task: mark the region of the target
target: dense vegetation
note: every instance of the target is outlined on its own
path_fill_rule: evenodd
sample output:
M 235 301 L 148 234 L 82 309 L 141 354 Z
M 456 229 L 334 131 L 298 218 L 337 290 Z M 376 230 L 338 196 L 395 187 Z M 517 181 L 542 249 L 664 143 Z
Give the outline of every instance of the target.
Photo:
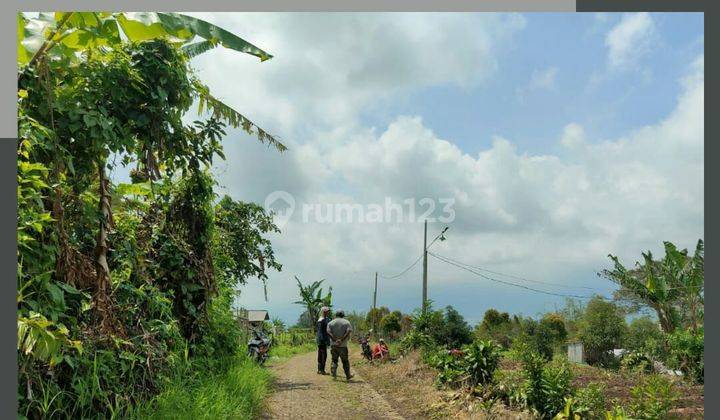
M 264 234 L 279 231 L 262 207 L 215 196 L 213 178 L 208 169 L 215 158 L 223 158 L 221 141 L 227 125 L 239 127 L 282 150 L 284 146 L 227 105 L 214 98 L 191 71 L 189 57 L 220 45 L 267 59 L 271 56 L 232 34 L 203 21 L 177 14 L 77 12 L 18 16 L 19 49 L 18 100 L 18 332 L 20 417 L 38 418 L 49 416 L 83 417 L 151 415 L 183 402 L 189 414 L 194 400 L 196 412 L 215 413 L 220 417 L 251 416 L 258 406 L 268 378 L 241 360 L 238 326 L 230 311 L 237 287 L 254 276 L 265 282 L 267 269 L 281 269 Z M 210 116 L 186 126 L 181 119 L 196 101 Z M 120 167 L 130 169 L 131 183 L 113 182 L 113 175 Z M 215 411 L 207 404 L 224 404 L 223 409 Z
M 659 262 L 651 259 L 649 252 L 635 270 L 627 270 L 613 256 L 614 270 L 600 273 L 622 286 L 613 299 L 596 296 L 585 302 L 569 299 L 561 311 L 544 314 L 536 319 L 490 309 L 472 331 L 461 315 L 450 306 L 441 312 L 429 305 L 425 312 L 417 311 L 411 319 L 412 326 L 402 338 L 398 346 L 402 352 L 420 350 L 425 363 L 437 370 L 437 385 L 463 390 L 489 406 L 499 401 L 511 408 L 526 410 L 541 418 L 571 419 L 588 418 L 666 418 L 678 394 L 669 376 L 663 374 L 666 369 L 680 370 L 685 383 L 704 383 L 703 282 L 703 244 L 700 240 L 693 257 L 665 242 L 666 257 Z M 610 407 L 602 383 L 589 383 L 584 386 L 573 385 L 574 370 L 565 357 L 566 345 L 571 342 L 582 342 L 586 363 L 640 379 L 629 391 L 631 398 L 628 405 Z M 501 369 L 498 362 L 502 359 L 519 365 L 519 369 Z M 641 309 L 655 312 L 656 316 L 636 316 Z M 614 354 L 613 349 L 625 349 L 620 356 Z

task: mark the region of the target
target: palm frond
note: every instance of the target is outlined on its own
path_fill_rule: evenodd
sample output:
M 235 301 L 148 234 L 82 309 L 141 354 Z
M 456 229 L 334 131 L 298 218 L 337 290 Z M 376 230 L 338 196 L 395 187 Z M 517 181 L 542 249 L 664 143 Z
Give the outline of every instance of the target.
M 261 143 L 266 143 L 273 146 L 280 152 L 287 150 L 287 147 L 271 135 L 234 109 L 221 101 L 210 94 L 209 88 L 201 83 L 197 79 L 193 81 L 194 92 L 199 103 L 198 108 L 198 114 L 203 114 L 203 112 L 207 112 L 211 114 L 216 118 L 225 122 L 235 128 L 241 127 L 247 134 L 255 135 Z

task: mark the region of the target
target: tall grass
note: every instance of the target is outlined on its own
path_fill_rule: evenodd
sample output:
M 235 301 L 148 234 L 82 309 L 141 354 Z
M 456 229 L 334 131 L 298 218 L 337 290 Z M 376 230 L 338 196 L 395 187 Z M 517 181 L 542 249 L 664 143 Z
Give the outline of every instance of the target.
M 272 347 L 270 351 L 270 356 L 273 358 L 285 359 L 297 354 L 301 354 L 311 352 L 317 350 L 317 345 L 313 342 L 306 342 L 299 345 L 293 345 L 283 344 Z
M 213 361 L 206 360 L 195 362 L 183 369 L 179 369 L 172 378 L 168 378 L 168 382 L 163 392 L 150 401 L 136 408 L 131 417 L 146 419 L 250 419 L 257 418 L 263 407 L 264 401 L 270 390 L 271 376 L 269 372 L 243 356 L 236 356 L 225 360 Z

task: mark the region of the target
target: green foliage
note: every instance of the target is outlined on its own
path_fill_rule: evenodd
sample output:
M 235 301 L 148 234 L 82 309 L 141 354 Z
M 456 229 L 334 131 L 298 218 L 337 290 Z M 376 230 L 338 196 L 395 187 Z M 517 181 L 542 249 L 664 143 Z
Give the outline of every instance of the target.
M 432 338 L 428 335 L 417 330 L 417 329 L 413 329 L 406 334 L 405 334 L 401 340 L 399 345 L 401 353 L 406 354 L 413 350 L 422 349 L 426 349 L 434 344 Z
M 177 418 L 181 419 L 218 418 L 250 419 L 257 418 L 263 408 L 263 402 L 270 388 L 270 373 L 266 370 L 242 356 L 237 356 L 218 360 L 212 360 L 201 358 L 183 366 L 167 379 L 163 392 L 150 401 L 144 403 L 130 414 L 132 418 L 155 419 Z
M 478 340 L 473 342 L 467 346 L 463 348 L 465 368 L 469 375 L 469 382 L 472 387 L 481 384 L 486 384 L 491 382 L 494 373 L 497 368 L 500 358 L 499 347 L 491 341 L 482 341 Z
M 576 391 L 574 398 L 574 412 L 585 418 L 596 419 L 602 418 L 605 413 L 606 402 L 605 395 L 605 385 L 597 383 L 590 383 L 587 386 Z
M 464 385 L 473 388 L 478 385 L 482 385 L 490 383 L 497 368 L 500 358 L 498 346 L 491 341 L 475 341 L 461 349 L 461 353 L 455 353 L 445 350 L 438 350 L 434 352 L 428 352 L 425 357 L 426 363 L 432 367 L 438 370 L 437 383 L 444 384 L 455 386 Z
M 180 371 L 195 377 L 220 367 L 240 349 L 238 326 L 230 313 L 236 284 L 244 284 L 251 275 L 266 280 L 264 268 L 281 269 L 264 234 L 276 231 L 271 219 L 255 206 L 225 200 L 220 208 L 215 209 L 212 177 L 203 171 L 216 156 L 223 157 L 221 144 L 225 123 L 250 131 L 254 124 L 218 100 L 208 102 L 211 93 L 194 77 L 180 45 L 195 36 L 209 37 L 213 43 L 268 58 L 267 54 L 219 28 L 193 18 L 163 13 L 42 12 L 37 19 L 18 14 L 19 55 L 18 96 L 18 307 L 19 415 L 31 418 L 57 417 L 80 418 L 128 417 L 134 407 L 166 388 L 165 377 Z M 209 405 L 188 413 L 214 413 L 220 416 L 241 416 L 259 408 L 258 398 L 240 408 L 244 389 L 237 384 L 251 381 L 240 377 L 228 386 L 227 401 L 236 401 L 233 411 L 216 411 Z M 212 117 L 186 126 L 181 117 L 200 96 Z M 135 164 L 131 184 L 113 185 L 106 175 L 119 165 Z M 232 254 L 221 252 L 221 241 L 232 243 Z M 259 270 L 252 268 L 254 261 L 264 259 L 266 265 Z M 275 141 L 256 127 L 261 141 Z M 189 368 L 202 358 L 203 369 Z M 207 394 L 221 402 L 221 394 Z M 259 381 L 257 390 L 267 388 Z
M 646 354 L 638 351 L 631 351 L 623 354 L 620 363 L 621 368 L 624 370 L 637 373 L 652 373 L 654 369 L 652 361 Z
M 612 354 L 608 353 L 612 349 L 620 347 L 626 334 L 626 324 L 624 318 L 615 304 L 596 297 L 589 301 L 580 326 L 579 335 L 583 343 L 587 362 L 591 364 L 598 364 L 607 366 L 613 363 L 613 358 Z
M 636 269 L 629 270 L 624 267 L 615 256 L 609 255 L 614 264 L 614 269 L 602 271 L 602 275 L 621 286 L 618 296 L 634 300 L 639 304 L 654 309 L 664 332 L 670 333 L 680 326 L 695 329 L 702 325 L 704 313 L 704 242 L 698 239 L 694 255 L 690 256 L 687 250 L 678 250 L 676 246 L 670 242 L 664 242 L 665 257 L 661 260 L 654 260 L 651 252 L 643 253 L 643 263 L 636 262 Z
M 565 407 L 565 399 L 573 394 L 571 385 L 572 375 L 570 369 L 566 362 L 560 361 L 547 362 L 543 357 L 535 353 L 528 353 L 523 362 L 523 373 L 526 380 L 525 384 L 527 405 L 538 413 L 541 418 L 551 418 Z
M 380 321 L 380 326 L 384 334 L 393 336 L 400 332 L 402 328 L 401 322 L 402 320 L 402 313 L 399 311 L 393 311 L 383 317 Z
M 327 294 L 323 295 L 323 288 L 321 287 L 324 280 L 315 281 L 307 286 L 302 284 L 300 280 L 295 276 L 298 285 L 300 300 L 293 302 L 296 304 L 304 306 L 307 314 L 309 326 L 314 327 L 320 315 L 320 310 L 323 306 L 332 307 L 332 286 L 329 287 Z
M 523 409 L 527 407 L 527 392 L 526 379 L 522 370 L 498 370 L 495 375 L 492 390 L 493 395 L 506 403 L 510 408 Z
M 520 324 L 518 316 L 511 319 L 507 312 L 501 313 L 494 309 L 490 309 L 485 312 L 482 322 L 476 326 L 475 334 L 478 338 L 491 339 L 498 343 L 504 348 L 509 348 L 514 340 L 520 333 Z
M 458 348 L 464 345 L 472 342 L 472 330 L 461 314 L 451 306 L 447 306 L 444 315 L 444 327 L 443 332 L 445 344 L 450 348 Z
M 688 329 L 684 331 L 678 330 L 673 333 L 668 335 L 667 342 L 669 350 L 666 356 L 666 360 L 669 367 L 682 371 L 689 379 L 698 383 L 704 383 L 704 328 L 700 327 L 696 333 Z
M 632 417 L 646 419 L 666 419 L 672 406 L 674 401 L 677 397 L 677 393 L 674 389 L 672 383 L 667 379 L 658 375 L 653 375 L 643 379 L 641 384 L 637 385 L 631 390 L 632 400 L 630 408 L 630 413 Z
M 659 324 L 653 319 L 648 316 L 644 316 L 633 319 L 628 328 L 627 338 L 625 341 L 625 348 L 629 350 L 645 351 L 648 350 L 648 346 L 651 346 L 662 339 L 662 331 Z

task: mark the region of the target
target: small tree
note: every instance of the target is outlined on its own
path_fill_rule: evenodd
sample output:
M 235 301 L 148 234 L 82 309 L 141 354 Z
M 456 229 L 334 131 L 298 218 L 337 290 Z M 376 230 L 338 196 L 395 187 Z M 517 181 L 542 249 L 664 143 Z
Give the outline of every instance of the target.
M 451 306 L 447 306 L 445 310 L 444 319 L 444 341 L 450 348 L 458 348 L 464 345 L 472 342 L 472 330 L 461 314 Z
M 382 318 L 380 322 L 380 326 L 382 330 L 385 334 L 392 335 L 396 334 L 400 332 L 402 328 L 401 322 L 402 318 L 402 315 L 400 311 L 393 311 Z
M 622 343 L 626 333 L 626 324 L 620 310 L 614 303 L 606 301 L 599 297 L 595 297 L 588 302 L 587 307 L 580 326 L 579 335 L 584 346 L 588 363 L 608 364 L 611 359 L 608 352 L 613 349 L 619 347 Z
M 655 348 L 659 346 L 663 338 L 661 329 L 659 323 L 655 320 L 648 316 L 644 316 L 635 319 L 631 322 L 628 328 L 628 332 L 626 342 L 626 348 L 632 350 L 652 353 L 656 353 Z

